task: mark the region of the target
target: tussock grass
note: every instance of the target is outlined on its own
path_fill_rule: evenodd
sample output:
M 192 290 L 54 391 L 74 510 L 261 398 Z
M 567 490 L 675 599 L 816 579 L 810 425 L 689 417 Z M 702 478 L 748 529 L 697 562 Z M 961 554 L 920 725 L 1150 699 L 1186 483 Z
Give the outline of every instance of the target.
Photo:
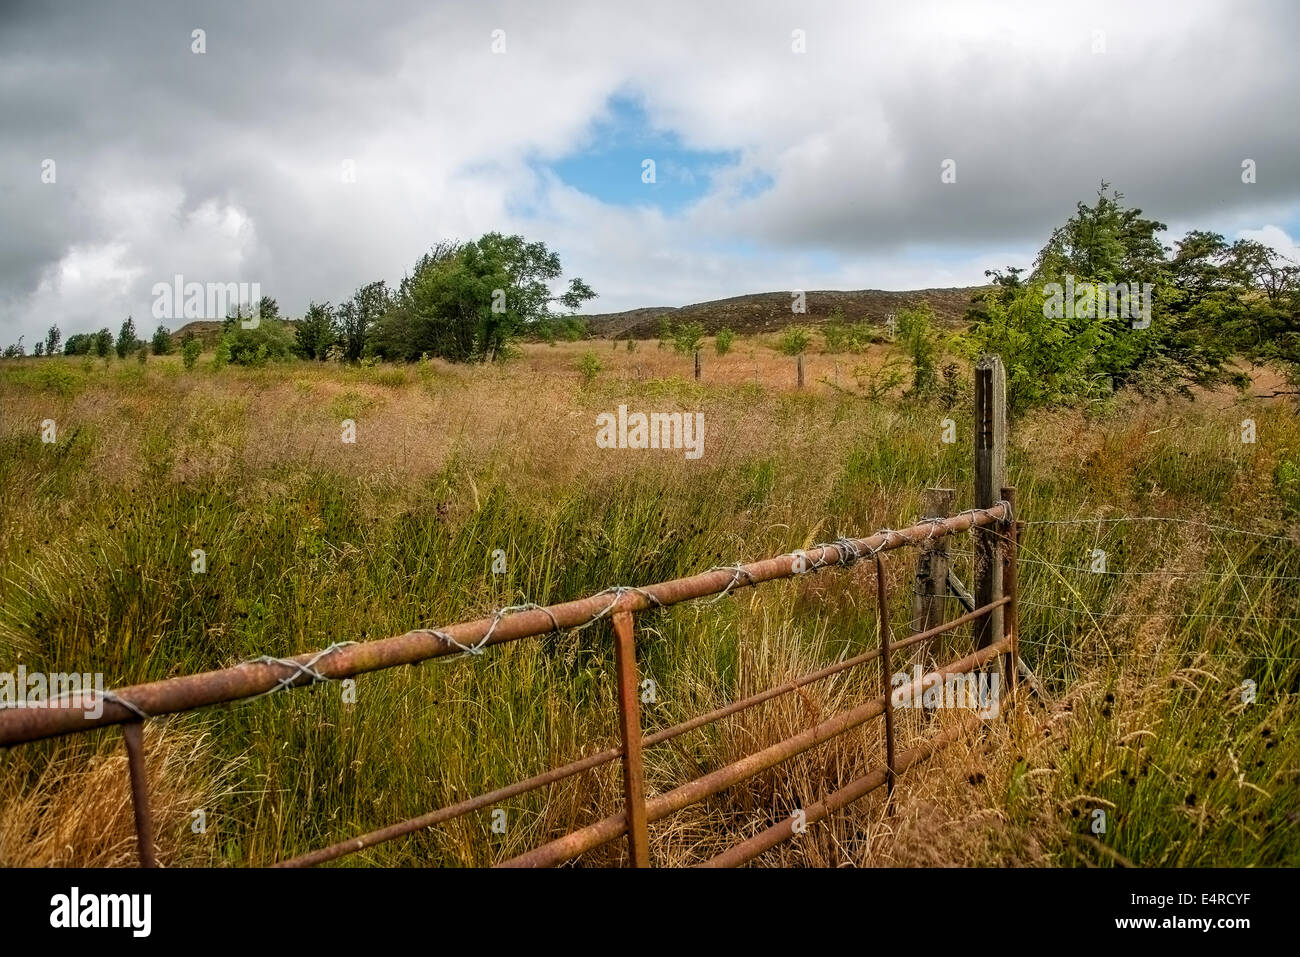
M 644 343 L 635 353 L 601 351 L 606 370 L 584 389 L 574 363 L 580 344 L 531 347 L 505 367 L 342 368 L 313 364 L 176 374 L 164 358 L 147 364 L 6 363 L 0 374 L 0 669 L 102 671 L 112 687 L 468 619 L 517 601 L 561 602 L 616 584 L 643 584 L 917 519 L 925 485 L 951 485 L 970 504 L 969 410 L 869 401 L 827 387 L 797 395 L 780 380 L 753 385 L 753 366 L 781 361 L 743 342 L 694 383 L 686 360 Z M 1278 477 L 1300 448 L 1300 427 L 1287 409 L 1254 403 L 1120 400 L 1108 408 L 1036 414 L 1014 424 L 1009 469 L 1026 520 L 1156 515 L 1264 530 L 1290 540 L 1258 538 L 1177 523 L 1029 525 L 1022 547 L 1022 653 L 1050 694 L 1029 700 L 902 777 L 889 815 L 880 791 L 759 859 L 764 866 L 1298 864 L 1296 788 L 1300 541 Z M 360 677 L 354 705 L 330 685 L 171 720 L 148 742 L 164 862 L 266 864 L 530 775 L 618 740 L 610 633 L 604 624 L 574 634 L 513 643 L 481 656 Z M 873 570 L 865 567 L 817 574 L 639 618 L 639 664 L 658 692 L 642 713 L 646 729 L 663 727 L 876 644 Z M 134 853 L 119 732 L 110 729 L 79 742 L 45 742 L 11 750 L 0 765 L 0 862 L 128 864 Z M 882 728 L 875 722 L 651 827 L 656 863 L 694 864 L 882 763 Z M 507 833 L 494 834 L 488 812 L 364 851 L 348 864 L 487 865 L 616 810 L 621 794 L 617 763 L 506 804 Z M 651 790 L 663 791 L 880 693 L 880 672 L 872 662 L 647 752 Z M 596 449 L 593 417 L 622 403 L 639 410 L 704 412 L 705 456 Z M 910 616 L 911 554 L 891 554 L 895 634 Z M 900 712 L 900 748 L 961 717 Z M 969 631 L 896 660 L 896 670 L 969 648 Z M 1107 810 L 1106 854 L 1086 840 L 1093 808 Z M 953 539 L 956 573 L 970 585 L 969 540 Z M 625 850 L 617 843 L 584 856 L 584 865 L 619 863 Z M 1087 572 L 1093 548 L 1105 549 L 1111 575 Z M 208 810 L 209 834 L 191 834 L 189 810 Z M 1258 443 L 1239 442 L 1243 416 L 1257 419 Z M 957 421 L 959 444 L 941 444 L 942 418 Z M 357 444 L 340 442 L 341 418 L 356 419 Z M 58 422 L 58 442 L 40 442 L 42 419 Z M 206 551 L 207 573 L 191 574 L 192 549 Z M 1245 680 L 1256 682 L 1256 704 L 1240 701 Z M 492 574 L 493 551 L 505 553 L 506 574 Z

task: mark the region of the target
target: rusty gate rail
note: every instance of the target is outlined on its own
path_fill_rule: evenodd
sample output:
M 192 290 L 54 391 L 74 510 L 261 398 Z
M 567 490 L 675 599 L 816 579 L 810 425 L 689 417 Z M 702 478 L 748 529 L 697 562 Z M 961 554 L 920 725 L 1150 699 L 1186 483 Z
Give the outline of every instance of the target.
M 434 629 L 416 629 L 394 637 L 328 649 L 276 661 L 250 662 L 228 668 L 117 689 L 103 701 L 103 715 L 88 718 L 81 707 L 0 708 L 0 747 L 250 698 L 280 689 L 303 686 L 321 679 L 334 680 L 464 652 L 465 647 L 482 647 L 581 626 L 620 611 L 635 612 L 674 604 L 802 574 L 795 566 L 803 562 L 806 569 L 846 565 L 863 556 L 1008 520 L 1011 508 L 1001 502 L 987 509 L 975 509 L 947 518 L 812 548 L 802 555 L 792 553 L 634 589 L 617 589 L 612 601 L 604 592 L 584 599 L 547 606 L 532 606 L 504 617 L 494 616 Z
M 156 866 L 143 746 L 143 724 L 150 719 L 440 657 L 590 624 L 611 617 L 616 641 L 620 745 L 516 783 L 283 862 L 277 866 L 315 865 L 420 830 L 621 758 L 624 770 L 624 810 L 504 862 L 504 866 L 556 865 L 626 833 L 633 866 L 649 866 L 648 825 L 884 714 L 888 765 L 877 782 L 876 771 L 833 793 L 812 809 L 819 819 L 886 782 L 892 792 L 895 775 L 949 740 L 947 735 L 896 756 L 888 671 L 890 653 L 993 615 L 1006 606 L 1012 634 L 907 684 L 981 667 L 998 655 L 1014 660 L 1017 636 L 1014 489 L 1007 489 L 1001 502 L 948 517 L 929 519 L 901 530 L 883 530 L 865 538 L 843 539 L 802 551 L 637 588 L 615 587 L 584 599 L 547 606 L 527 605 L 441 629 L 417 629 L 397 636 L 359 644 L 347 643 L 285 659 L 272 659 L 105 692 L 98 717 L 88 716 L 84 704 L 0 710 L 0 748 L 123 723 L 141 866 Z M 638 707 L 633 614 L 826 568 L 847 566 L 866 556 L 875 559 L 880 643 L 876 649 L 805 675 L 642 738 Z M 642 750 L 875 658 L 882 659 L 882 694 L 816 726 L 647 800 Z M 1006 594 L 951 621 L 896 642 L 891 642 L 882 552 L 984 527 L 1001 541 Z M 778 824 L 708 863 L 746 861 L 789 835 Z

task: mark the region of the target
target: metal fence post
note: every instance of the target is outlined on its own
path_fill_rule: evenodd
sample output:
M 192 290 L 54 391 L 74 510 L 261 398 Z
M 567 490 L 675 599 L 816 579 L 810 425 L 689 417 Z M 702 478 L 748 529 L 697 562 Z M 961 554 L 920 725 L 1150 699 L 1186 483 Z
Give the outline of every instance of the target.
M 1006 434 L 1005 372 L 1000 356 L 986 355 L 979 359 L 975 372 L 975 503 L 975 508 L 989 508 L 997 503 L 1004 482 Z M 975 564 L 975 599 L 977 606 L 987 605 L 1002 597 L 999 534 L 997 527 L 981 526 L 975 530 L 974 546 Z M 974 629 L 977 648 L 983 648 L 1000 640 L 1003 636 L 1004 610 L 1000 607 L 978 621 Z
M 152 825 L 148 799 L 148 790 L 146 769 L 143 750 L 142 733 L 143 721 L 134 721 L 124 725 L 123 732 L 126 747 L 135 824 L 138 842 L 140 866 L 144 868 L 155 868 L 157 864 L 153 843 Z
M 922 541 L 918 554 L 914 587 L 915 593 L 912 632 L 917 633 L 930 630 L 946 621 L 949 561 L 947 536 Z M 924 518 L 951 515 L 954 506 L 955 489 L 927 488 L 924 492 Z
M 616 638 L 616 663 L 618 678 L 619 717 L 623 756 L 624 785 L 628 843 L 631 866 L 640 868 L 649 866 L 648 827 L 645 800 L 645 782 L 642 741 L 639 713 L 638 685 L 632 613 L 620 609 L 613 616 L 613 625 Z
M 1019 661 L 1018 648 L 1019 627 L 1018 610 L 1018 547 L 1020 524 L 1015 518 L 1015 487 L 1004 487 L 1001 491 L 1002 498 L 1012 506 L 1012 519 L 999 524 L 1003 534 L 1002 553 L 1002 569 L 1003 591 L 1009 600 L 1005 607 L 1004 627 L 1010 637 L 1009 653 L 1003 656 L 1003 678 L 1012 694 L 1018 686 Z
M 884 698 L 883 712 L 886 740 L 887 793 L 891 801 L 895 780 L 895 753 L 894 718 L 892 700 L 892 670 L 890 650 L 890 632 L 885 564 L 881 555 L 878 551 L 875 558 L 877 585 L 878 625 L 880 636 L 881 681 Z

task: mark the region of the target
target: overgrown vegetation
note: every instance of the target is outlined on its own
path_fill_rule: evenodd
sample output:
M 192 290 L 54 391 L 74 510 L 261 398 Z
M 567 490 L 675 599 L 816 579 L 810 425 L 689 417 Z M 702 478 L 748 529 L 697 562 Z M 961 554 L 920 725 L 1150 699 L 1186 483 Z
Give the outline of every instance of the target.
M 139 369 L 29 360 L 0 370 L 0 552 L 0 668 L 101 670 L 112 687 L 448 623 L 522 601 L 560 601 L 914 521 L 926 485 L 959 488 L 959 506 L 970 504 L 970 447 L 937 441 L 934 410 L 884 393 L 871 402 L 836 392 L 795 394 L 661 378 L 572 389 L 572 355 L 542 348 L 506 370 L 448 366 L 431 378 L 377 378 L 385 369 L 294 362 L 167 375 L 168 358 Z M 1300 426 L 1288 407 L 1257 401 L 1228 406 L 1122 397 L 1101 413 L 1029 409 L 1013 428 L 1009 470 L 1023 519 L 1080 519 L 1077 525 L 1029 525 L 1022 547 L 1022 653 L 1048 690 L 900 780 L 891 827 L 880 829 L 883 796 L 865 798 L 760 864 L 1114 864 L 1085 840 L 1092 806 L 1108 808 L 1107 848 L 1138 865 L 1300 864 L 1300 835 L 1287 817 L 1297 805 L 1297 709 L 1300 549 L 1290 533 Z M 361 677 L 351 706 L 332 684 L 168 720 L 148 743 L 160 848 L 165 864 L 265 864 L 527 776 L 618 740 L 611 637 L 605 622 L 579 633 L 502 645 L 481 655 Z M 658 690 L 642 721 L 654 730 L 877 645 L 868 569 L 830 571 L 640 618 L 639 658 Z M 131 821 L 115 732 L 73 741 L 30 744 L 0 755 L 0 857 L 24 863 L 123 863 L 131 854 Z M 875 725 L 651 827 L 656 863 L 693 863 L 884 760 Z M 348 864 L 491 864 L 620 806 L 617 763 L 504 805 L 511 828 L 495 835 L 487 812 L 367 850 Z M 660 792 L 877 694 L 881 675 L 869 664 L 647 753 L 650 790 Z M 702 461 L 599 452 L 581 422 L 608 406 L 614 390 L 633 404 L 704 409 L 711 445 Z M 910 560 L 890 562 L 895 629 L 911 617 Z M 1113 523 L 1119 515 L 1161 516 L 1275 533 L 1270 539 L 1175 522 Z M 916 713 L 899 714 L 900 747 L 936 731 Z M 969 540 L 952 540 L 955 574 L 970 582 Z M 1257 444 L 1241 444 L 1236 431 L 1246 415 L 1259 423 Z M 937 656 L 970 647 L 966 628 L 932 651 Z M 615 863 L 624 851 L 617 841 L 582 862 Z M 58 442 L 43 444 L 33 422 L 58 420 Z M 338 442 L 340 418 L 357 420 L 358 444 Z M 1087 570 L 1093 548 L 1108 551 L 1110 575 Z M 192 807 L 207 808 L 208 833 L 190 831 Z M 962 436 L 972 427 L 965 404 L 952 411 Z M 894 663 L 900 672 L 925 659 L 914 648 Z M 193 574 L 191 549 L 206 549 L 206 573 Z M 1256 682 L 1256 704 L 1241 703 L 1244 680 Z M 505 573 L 493 574 L 494 548 L 505 551 Z M 539 417 L 575 427 L 539 430 Z
M 812 331 L 809 327 L 802 325 L 792 325 L 783 330 L 779 338 L 779 348 L 785 354 L 791 356 L 797 356 L 804 353 L 812 341 Z
M 1192 230 L 1171 248 L 1163 246 L 1158 235 L 1166 226 L 1123 204 L 1123 196 L 1103 183 L 1092 206 L 1079 202 L 1074 215 L 1050 237 L 1027 276 L 1017 267 L 989 273 L 996 287 L 972 305 L 972 350 L 999 353 L 1007 363 L 1009 393 L 1014 409 L 1094 399 L 1129 384 L 1149 391 L 1225 381 L 1231 356 L 1240 355 L 1253 362 L 1275 359 L 1294 366 L 1300 362 L 1300 268 L 1261 243 L 1243 239 L 1229 244 L 1221 235 Z M 1140 316 L 1121 315 L 1124 300 L 1114 286 L 1151 290 Z

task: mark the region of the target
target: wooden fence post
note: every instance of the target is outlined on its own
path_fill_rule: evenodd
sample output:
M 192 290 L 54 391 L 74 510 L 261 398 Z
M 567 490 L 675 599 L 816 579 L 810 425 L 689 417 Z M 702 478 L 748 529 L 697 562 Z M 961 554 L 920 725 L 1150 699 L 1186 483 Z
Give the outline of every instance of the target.
M 998 502 L 1004 484 L 1006 433 L 1006 384 L 1005 369 L 999 356 L 987 354 L 978 360 L 975 371 L 975 416 L 974 427 L 975 473 L 975 508 L 989 508 Z M 998 529 L 981 525 L 974 530 L 975 582 L 975 600 L 978 608 L 1002 598 L 1002 580 Z M 1002 639 L 1004 615 L 1001 607 L 976 620 L 975 626 L 976 648 L 983 648 Z
M 948 553 L 948 536 L 923 541 L 918 552 L 914 588 L 914 613 L 911 630 L 914 634 L 937 627 L 946 621 L 945 611 L 947 607 L 949 558 Z M 921 518 L 946 517 L 952 514 L 956 494 L 954 489 L 926 488 L 924 492 L 924 513 Z
M 804 356 L 801 352 L 797 357 L 797 389 L 804 389 Z
M 694 353 L 694 377 L 696 381 L 699 381 L 701 377 L 701 359 L 700 350 L 696 349 Z

